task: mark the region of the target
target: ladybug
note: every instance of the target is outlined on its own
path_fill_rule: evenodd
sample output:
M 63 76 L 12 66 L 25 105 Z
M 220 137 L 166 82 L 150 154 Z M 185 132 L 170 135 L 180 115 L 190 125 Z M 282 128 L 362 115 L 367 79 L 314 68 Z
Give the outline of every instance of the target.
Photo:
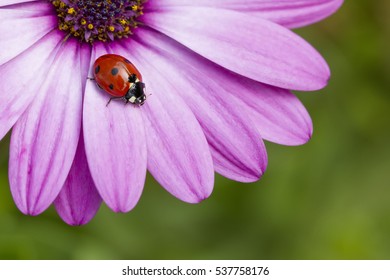
M 113 54 L 106 54 L 96 59 L 93 66 L 93 72 L 95 81 L 98 87 L 102 89 L 112 96 L 108 101 L 107 105 L 114 99 L 123 99 L 127 105 L 129 102 L 136 105 L 142 106 L 146 100 L 145 89 L 145 85 L 142 81 L 142 76 L 135 66 L 127 59 L 119 55 Z

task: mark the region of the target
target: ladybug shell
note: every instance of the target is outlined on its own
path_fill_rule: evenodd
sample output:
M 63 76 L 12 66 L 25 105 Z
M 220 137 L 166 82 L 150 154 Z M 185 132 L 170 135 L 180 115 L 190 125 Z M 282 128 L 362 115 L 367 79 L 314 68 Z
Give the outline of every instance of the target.
M 112 96 L 117 97 L 124 97 L 132 84 L 128 80 L 130 75 L 135 74 L 139 81 L 142 82 L 142 77 L 140 73 L 136 68 L 130 61 L 123 57 L 119 55 L 111 54 L 105 54 L 107 55 L 100 56 L 95 62 L 93 66 L 93 71 L 95 80 L 99 87 L 100 87 Z

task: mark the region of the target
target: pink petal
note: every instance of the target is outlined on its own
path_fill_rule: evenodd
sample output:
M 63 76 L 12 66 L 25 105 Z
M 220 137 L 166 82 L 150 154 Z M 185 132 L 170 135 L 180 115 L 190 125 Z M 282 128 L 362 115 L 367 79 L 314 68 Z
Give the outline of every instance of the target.
M 100 206 L 102 200 L 96 189 L 91 176 L 88 166 L 84 148 L 84 142 L 82 136 L 81 136 L 75 157 L 67 179 L 60 193 L 54 202 L 57 211 L 61 218 L 67 223 L 74 226 L 83 225 L 89 222 L 94 217 Z
M 49 14 L 48 12 L 40 10 L 1 9 L 0 10 L 0 20 L 4 23 L 0 25 L 1 42 L 0 43 L 0 65 L 1 65 L 13 58 L 27 49 L 56 27 L 57 23 L 56 17 L 54 13 Z M 35 4 L 34 5 L 47 7 L 48 3 Z
M 282 25 L 289 28 L 296 28 L 308 25 L 322 20 L 326 18 L 337 11 L 343 3 L 343 0 L 281 0 L 277 1 L 257 0 L 252 0 L 258 7 L 253 9 L 249 6 L 240 5 L 235 6 L 233 9 L 258 16 Z M 230 1 L 238 3 L 238 0 L 232 0 Z
M 224 78 L 225 70 L 217 69 L 212 62 L 209 68 L 206 60 L 159 33 L 146 30 L 135 39 L 142 41 L 142 45 L 136 47 L 156 67 L 148 67 L 147 74 L 154 79 L 160 75 L 162 68 L 164 73 L 169 73 L 169 80 L 164 75 L 160 81 L 159 88 L 165 88 L 164 92 L 171 92 L 181 97 L 193 112 L 203 129 L 212 153 L 215 170 L 222 175 L 234 180 L 246 182 L 252 182 L 258 180 L 265 171 L 267 163 L 266 149 L 259 133 L 246 113 L 238 104 L 240 100 L 234 95 L 242 95 L 240 90 L 228 96 L 224 93 L 232 86 L 240 87 L 239 83 L 235 84 Z
M 57 32 L 51 32 L 39 41 L 26 52 L 25 52 L 14 59 L 0 66 L 0 77 L 7 77 L 7 82 L 0 83 L 0 138 L 1 140 L 34 99 L 37 94 L 51 67 L 52 62 L 59 48 L 63 36 Z
M 208 8 L 181 7 L 147 13 L 142 19 L 144 23 L 162 32 L 214 62 L 226 68 L 242 75 L 264 83 L 284 88 L 300 90 L 318 90 L 326 85 L 330 75 L 328 66 L 322 57 L 306 42 L 291 31 L 269 21 L 232 11 Z
M 84 90 L 86 86 L 87 85 L 85 84 L 90 82 L 87 78 L 89 74 L 90 64 L 92 63 L 91 60 L 91 46 L 87 44 L 81 44 L 80 52 L 81 66 L 81 75 L 82 87 Z
M 240 104 L 243 111 L 247 112 L 255 126 L 261 133 L 262 137 L 266 140 L 280 144 L 292 146 L 304 144 L 310 140 L 313 132 L 313 128 L 311 119 L 307 111 L 297 97 L 287 90 L 270 86 L 248 79 L 243 79 L 237 75 L 226 75 L 225 79 L 221 79 L 221 82 L 225 81 L 227 86 L 231 86 L 229 94 L 234 96 L 234 92 L 240 90 Z
M 212 0 L 199 0 L 195 1 L 191 0 L 183 0 L 179 1 L 175 0 L 161 0 L 157 1 L 147 1 L 145 9 L 146 14 L 148 10 L 165 9 L 180 6 L 190 6 L 199 7 L 199 6 L 233 10 L 260 17 L 285 26 L 289 28 L 294 28 L 308 25 L 321 20 L 336 12 L 342 4 L 344 0 L 275 0 L 271 1 L 267 0 Z
M 146 175 L 147 155 L 144 127 L 144 123 L 140 109 L 129 104 L 126 105 L 119 100 L 114 100 L 107 107 L 106 105 L 110 97 L 108 94 L 99 89 L 93 81 L 87 81 L 83 118 L 86 153 L 90 170 L 96 186 L 102 198 L 113 211 L 119 212 L 128 212 L 135 206 L 139 199 L 142 192 Z M 108 52 L 99 44 L 95 44 L 92 56 L 91 63 L 98 57 Z
M 35 1 L 19 3 L 14 5 L 3 5 L 4 0 L 0 4 L 0 11 L 5 11 L 1 13 L 1 20 L 8 19 L 12 19 L 16 15 L 21 18 L 23 14 L 27 17 L 37 16 L 38 17 L 53 14 L 53 5 L 48 1 Z
M 32 2 L 37 2 L 33 4 L 37 4 L 42 0 L 1 0 L 0 3 L 0 7 L 11 5 L 15 5 L 27 3 Z
M 151 97 L 144 109 L 147 116 L 145 122 L 145 126 L 147 130 L 148 158 L 148 169 L 155 179 L 170 193 L 181 200 L 190 203 L 197 203 L 209 197 L 212 191 L 214 182 L 214 174 L 211 155 L 201 128 L 192 114 L 182 101 L 170 96 L 161 97 L 161 93 L 164 89 L 158 81 L 162 81 L 158 77 L 154 83 L 148 83 L 151 92 L 156 92 L 156 97 Z
M 36 82 L 41 82 L 42 86 L 33 103 L 18 121 L 14 127 L 11 139 L 9 173 L 11 192 L 18 207 L 24 214 L 37 215 L 44 211 L 55 199 L 64 183 L 73 161 L 80 133 L 82 103 L 80 69 L 80 60 L 77 41 L 68 41 L 65 47 L 60 49 L 54 62 L 46 78 Z
M 173 78 L 167 69 L 153 68 L 160 61 L 150 58 L 147 49 L 132 41 L 123 49 L 116 47 L 115 52 L 127 57 L 134 62 L 145 77 L 145 81 L 147 93 L 152 94 L 143 106 L 142 111 L 146 115 L 144 125 L 146 129 L 148 153 L 148 170 L 159 183 L 174 196 L 188 203 L 197 203 L 208 197 L 212 192 L 214 181 L 214 174 L 212 160 L 208 145 L 202 130 L 199 124 L 190 110 L 182 100 L 178 89 L 173 89 L 166 81 Z
M 245 143 L 243 148 L 249 146 L 251 161 L 242 155 L 237 155 L 236 158 L 243 159 L 243 164 L 252 162 L 255 167 L 255 162 L 259 163 L 255 153 L 257 149 L 247 143 L 242 137 L 249 135 L 244 127 L 249 127 L 254 135 L 259 131 L 264 139 L 284 145 L 300 145 L 306 143 L 311 137 L 313 129 L 311 119 L 301 102 L 291 93 L 287 90 L 269 86 L 238 75 L 227 70 L 194 53 L 160 33 L 149 30 L 140 30 L 136 39 L 142 41 L 144 45 L 149 45 L 148 49 L 154 49 L 161 56 L 153 58 L 153 62 L 167 58 L 174 69 L 167 71 L 170 65 L 163 61 L 158 63 L 159 67 L 171 75 L 178 73 L 175 77 L 170 79 L 176 85 L 181 78 L 189 80 L 188 85 L 179 94 L 185 96 L 185 100 L 192 110 L 204 128 L 209 144 L 213 141 L 207 137 L 208 133 L 219 133 L 222 127 L 229 131 L 228 123 L 235 131 L 229 132 L 228 137 L 220 137 L 219 143 L 238 141 L 231 148 L 222 150 L 233 151 L 240 146 L 241 142 Z M 216 128 L 207 130 L 206 127 L 213 124 L 203 125 L 204 118 L 210 118 L 209 122 L 218 120 L 225 117 L 224 121 L 217 122 Z M 228 115 L 238 110 L 238 116 Z M 192 87 L 196 88 L 197 93 L 192 93 Z M 217 117 L 214 111 L 224 115 Z M 238 123 L 244 131 L 238 131 Z M 232 177 L 222 172 L 223 176 Z M 250 128 L 253 124 L 257 129 Z M 148 52 L 147 48 L 143 52 Z M 147 55 L 153 56 L 153 53 Z

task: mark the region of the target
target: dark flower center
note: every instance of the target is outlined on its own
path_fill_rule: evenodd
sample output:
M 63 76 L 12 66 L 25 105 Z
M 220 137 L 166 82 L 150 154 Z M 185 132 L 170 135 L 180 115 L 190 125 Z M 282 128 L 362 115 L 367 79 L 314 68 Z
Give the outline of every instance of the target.
M 58 18 L 58 28 L 69 34 L 67 38 L 71 36 L 78 38 L 82 41 L 92 43 L 98 40 L 103 42 L 110 41 L 117 39 L 126 38 L 132 34 L 132 30 L 138 26 L 136 18 L 142 14 L 144 0 L 61 0 L 51 1 L 55 8 Z

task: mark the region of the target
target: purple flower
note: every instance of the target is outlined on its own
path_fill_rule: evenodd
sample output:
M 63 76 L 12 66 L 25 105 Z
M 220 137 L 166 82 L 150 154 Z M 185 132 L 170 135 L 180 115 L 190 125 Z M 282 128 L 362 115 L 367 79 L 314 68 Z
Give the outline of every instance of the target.
M 327 83 L 330 73 L 326 62 L 309 44 L 287 28 L 303 26 L 323 19 L 338 9 L 343 0 L 150 0 L 146 2 L 139 0 L 64 0 L 60 1 L 26 0 L 0 0 L 0 77 L 0 140 L 12 128 L 9 169 L 10 186 L 16 205 L 25 214 L 38 215 L 53 203 L 62 219 L 70 225 L 84 225 L 94 216 L 103 200 L 114 212 L 129 212 L 137 203 L 142 192 L 147 169 L 168 192 L 185 202 L 196 203 L 208 197 L 212 191 L 215 171 L 230 179 L 243 182 L 253 182 L 261 177 L 267 167 L 267 156 L 263 139 L 284 145 L 300 145 L 308 141 L 313 133 L 311 119 L 302 104 L 289 90 L 313 91 L 323 88 Z M 142 73 L 149 97 L 142 107 L 137 108 L 114 100 L 106 107 L 109 96 L 86 78 L 92 76 L 91 67 L 97 57 L 107 53 L 119 54 L 130 60 Z

